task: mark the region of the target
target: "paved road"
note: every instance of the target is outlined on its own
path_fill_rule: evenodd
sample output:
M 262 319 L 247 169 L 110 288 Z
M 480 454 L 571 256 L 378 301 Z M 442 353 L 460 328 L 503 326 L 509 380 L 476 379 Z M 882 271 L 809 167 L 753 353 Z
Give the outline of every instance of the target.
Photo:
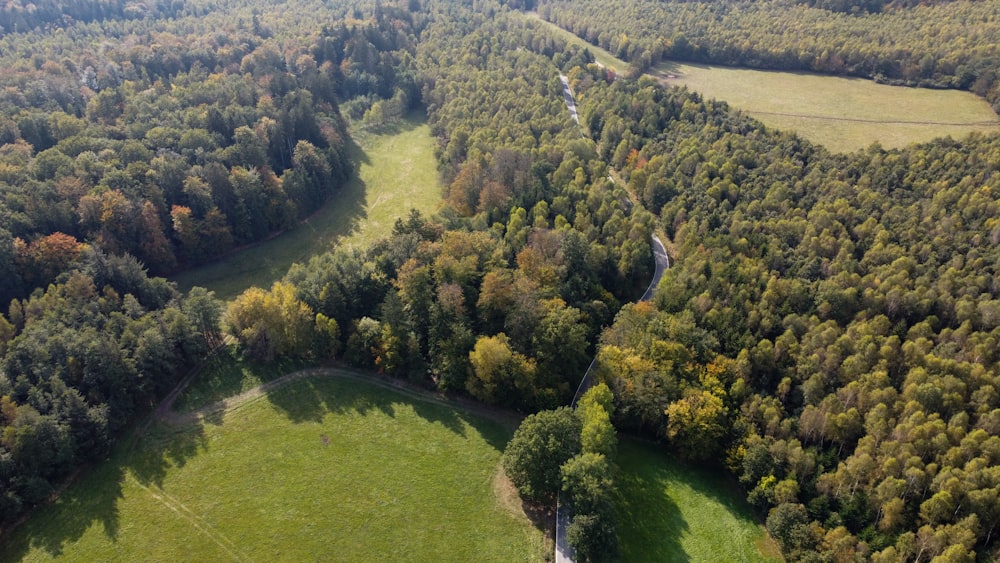
M 652 299 L 666 269 L 670 267 L 669 257 L 661 240 L 655 234 L 651 237 L 655 263 L 655 268 L 654 275 L 650 284 L 646 291 L 639 301 L 648 301 Z
M 575 563 L 573 549 L 568 545 L 567 530 L 572 514 L 571 508 L 562 504 L 557 498 L 556 547 L 555 559 L 556 563 Z M 649 286 L 639 301 L 648 301 L 652 299 L 665 271 L 670 267 L 669 259 L 662 241 L 654 234 L 651 239 L 655 265 L 654 274 Z M 590 376 L 594 363 L 593 361 L 584 376 L 579 386 L 573 401 L 574 408 L 581 394 L 585 392 L 593 384 L 593 380 Z
M 560 75 L 560 79 L 562 83 L 565 102 L 573 118 L 578 125 L 579 123 L 579 119 L 575 104 L 574 98 L 568 82 L 568 78 L 564 75 Z

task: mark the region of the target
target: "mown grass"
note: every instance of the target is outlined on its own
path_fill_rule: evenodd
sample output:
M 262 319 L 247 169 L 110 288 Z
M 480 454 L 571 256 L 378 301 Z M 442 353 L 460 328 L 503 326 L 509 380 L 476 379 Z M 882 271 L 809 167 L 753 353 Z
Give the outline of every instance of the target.
M 435 211 L 441 198 L 441 189 L 436 168 L 434 146 L 424 114 L 415 112 L 397 125 L 380 132 L 352 132 L 357 145 L 353 149 L 353 158 L 359 165 L 356 175 L 320 209 L 306 221 L 279 236 L 244 249 L 206 265 L 179 273 L 172 278 L 183 291 L 198 285 L 215 291 L 217 297 L 229 301 L 251 286 L 267 287 L 284 276 L 291 265 L 331 249 L 335 245 L 356 245 L 362 247 L 377 239 L 388 235 L 396 219 L 406 216 L 413 207 L 428 215 Z
M 293 372 L 312 366 L 314 362 L 292 359 L 280 359 L 267 363 L 259 363 L 243 358 L 233 346 L 228 346 L 214 355 L 204 364 L 191 382 L 178 397 L 173 406 L 174 410 L 180 412 L 188 412 L 239 394 Z
M 883 85 L 870 80 L 799 73 L 756 70 L 715 66 L 664 63 L 652 69 L 652 73 L 669 85 L 683 85 L 708 97 L 723 100 L 746 111 L 770 127 L 796 131 L 804 137 L 838 152 L 846 152 L 864 148 L 876 142 L 886 147 L 893 148 L 946 136 L 961 138 L 974 131 L 1000 133 L 1000 119 L 985 100 L 967 92 L 955 90 L 939 90 Z
M 871 80 L 837 77 L 797 72 L 764 71 L 742 68 L 664 62 L 650 70 L 650 74 L 666 85 L 685 86 L 710 98 L 726 101 L 732 106 L 743 110 L 771 128 L 798 132 L 802 137 L 836 152 L 848 152 L 865 148 L 876 142 L 887 148 L 895 148 L 944 136 L 963 137 L 972 132 L 1000 132 L 1000 119 L 984 99 L 965 91 L 911 88 L 878 84 Z M 557 26 L 539 19 L 557 35 L 575 44 L 588 48 L 602 65 L 622 71 L 628 67 L 627 63 Z
M 54 503 L 40 510 L 0 547 L 0 560 L 42 561 L 57 558 L 84 561 L 110 560 L 185 561 L 542 561 L 544 535 L 497 497 L 494 480 L 502 447 L 513 433 L 510 425 L 483 418 L 444 405 L 352 379 L 315 377 L 296 381 L 231 410 L 213 422 L 182 428 L 155 424 L 144 437 L 116 449 L 112 459 L 89 471 Z
M 597 63 L 618 73 L 624 73 L 630 64 L 615 57 L 609 52 L 599 47 L 592 45 L 586 41 L 571 32 L 541 18 L 537 13 L 531 12 L 528 15 L 547 27 L 553 34 L 570 44 L 588 49 L 594 57 Z
M 721 472 L 680 463 L 652 444 L 631 440 L 622 440 L 616 460 L 620 468 L 618 483 L 617 523 L 622 562 L 781 561 L 780 552 L 753 515 L 738 491 Z

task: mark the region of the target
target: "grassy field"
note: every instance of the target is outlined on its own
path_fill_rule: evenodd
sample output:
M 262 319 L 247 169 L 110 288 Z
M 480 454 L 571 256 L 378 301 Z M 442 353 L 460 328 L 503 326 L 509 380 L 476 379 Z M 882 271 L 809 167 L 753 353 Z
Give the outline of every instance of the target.
M 434 144 L 424 114 L 413 113 L 395 128 L 378 134 L 366 132 L 352 132 L 358 145 L 353 152 L 359 167 L 356 176 L 321 209 L 305 222 L 275 238 L 258 244 L 206 265 L 183 272 L 173 277 L 183 291 L 198 285 L 213 290 L 220 299 L 230 300 L 251 286 L 268 287 L 283 276 L 294 262 L 303 262 L 337 244 L 365 246 L 380 237 L 388 235 L 396 219 L 405 216 L 413 207 L 428 215 L 436 210 L 441 194 L 434 154 Z
M 741 109 L 773 128 L 795 131 L 804 137 L 837 152 L 845 152 L 866 148 L 876 141 L 890 149 L 945 136 L 962 137 L 973 131 L 1000 132 L 1000 119 L 985 100 L 968 92 L 953 90 L 936 90 L 883 85 L 870 80 L 827 76 L 805 73 L 771 71 L 666 62 L 653 68 L 649 73 L 668 85 L 683 85 L 708 97 L 727 101 L 730 105 Z M 552 24 L 545 22 L 553 32 L 571 42 L 589 48 L 599 63 L 618 70 L 626 69 L 628 65 L 607 52 Z
M 601 65 L 622 74 L 630 66 L 625 62 L 615 57 L 605 50 L 599 47 L 590 44 L 586 41 L 573 33 L 543 19 L 536 13 L 529 13 L 529 16 L 535 19 L 545 26 L 557 36 L 560 37 L 568 43 L 577 45 L 589 49 L 594 56 L 596 62 Z
M 714 66 L 662 63 L 651 72 L 668 85 L 684 85 L 709 97 L 723 100 L 746 111 L 770 127 L 798 132 L 802 136 L 836 151 L 843 152 L 864 148 L 877 141 L 886 147 L 901 147 L 913 142 L 924 142 L 943 136 L 962 137 L 973 131 L 1000 132 L 1000 120 L 985 100 L 967 92 L 955 90 L 937 90 L 883 85 L 870 80 L 827 76 L 813 74 L 755 70 Z
M 93 468 L 49 506 L 40 510 L 0 548 L 0 560 L 42 561 L 57 558 L 82 561 L 113 560 L 186 561 L 541 561 L 545 551 L 543 535 L 517 508 L 497 478 L 498 458 L 512 431 L 510 425 L 479 417 L 433 401 L 354 380 L 327 376 L 303 379 L 233 408 L 213 421 L 179 428 L 156 424 L 143 437 L 117 448 L 111 459 Z
M 739 561 L 781 561 L 780 551 L 754 518 L 739 492 L 721 473 L 679 463 L 653 445 L 624 439 L 620 445 L 617 460 L 621 470 L 619 476 L 618 529 L 622 561 L 637 562 Z
M 313 365 L 315 363 L 293 359 L 280 359 L 267 363 L 258 363 L 243 358 L 234 347 L 227 347 L 216 354 L 202 367 L 197 375 L 176 400 L 173 407 L 176 412 L 189 412 L 236 395 L 285 375 Z

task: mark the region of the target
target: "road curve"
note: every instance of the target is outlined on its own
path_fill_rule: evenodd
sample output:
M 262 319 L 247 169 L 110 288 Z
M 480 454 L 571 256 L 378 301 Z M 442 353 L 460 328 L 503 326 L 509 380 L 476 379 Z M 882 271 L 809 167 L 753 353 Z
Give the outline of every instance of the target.
M 648 301 L 652 299 L 657 288 L 665 272 L 670 266 L 669 257 L 661 240 L 654 233 L 651 240 L 655 263 L 655 268 L 654 275 L 649 286 L 646 291 L 640 299 L 640 301 Z
M 560 79 L 562 84 L 564 97 L 565 102 L 574 121 L 579 125 L 579 117 L 576 109 L 575 102 L 568 80 L 568 77 L 560 74 Z
M 555 563 L 575 563 L 573 550 L 568 544 L 567 531 L 572 515 L 571 507 L 562 504 L 557 495 Z M 654 274 L 648 287 L 639 301 L 648 301 L 652 299 L 659 284 L 665 272 L 670 266 L 669 257 L 663 244 L 657 235 L 653 234 L 651 240 L 655 265 Z M 591 363 L 582 379 L 572 403 L 573 408 L 582 394 L 593 385 L 592 371 L 596 360 Z

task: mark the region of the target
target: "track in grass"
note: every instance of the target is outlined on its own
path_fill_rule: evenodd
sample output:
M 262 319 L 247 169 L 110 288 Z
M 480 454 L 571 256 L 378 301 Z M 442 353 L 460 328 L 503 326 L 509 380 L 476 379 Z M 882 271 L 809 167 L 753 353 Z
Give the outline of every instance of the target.
M 118 447 L 110 460 L 97 466 L 69 488 L 55 503 L 42 509 L 12 535 L 0 549 L 2 560 L 47 560 L 60 557 L 72 560 L 243 560 L 272 561 L 333 560 L 354 561 L 538 561 L 544 557 L 544 535 L 497 493 L 496 474 L 500 452 L 512 433 L 512 425 L 358 380 L 356 373 L 343 377 L 306 377 L 238 405 L 203 423 L 180 426 L 154 425 L 142 440 Z
M 711 98 L 721 99 L 744 110 L 769 126 L 798 132 L 803 136 L 832 150 L 844 152 L 865 148 L 875 142 L 891 148 L 945 136 L 962 137 L 972 132 L 1000 132 L 1000 120 L 985 100 L 968 92 L 891 86 L 864 79 L 827 76 L 805 73 L 769 71 L 702 65 L 663 63 L 650 72 L 669 85 L 684 85 Z
M 341 191 L 334 193 L 325 205 L 306 221 L 281 235 L 237 252 L 206 265 L 182 272 L 172 278 L 183 291 L 198 285 L 216 292 L 217 297 L 226 300 L 232 299 L 251 286 L 268 288 L 273 282 L 282 278 L 293 263 L 306 261 L 311 257 L 331 249 L 335 244 L 365 246 L 380 237 L 388 235 L 396 219 L 406 216 L 413 207 L 427 215 L 435 211 L 441 198 L 441 190 L 434 153 L 434 142 L 423 114 L 414 112 L 393 128 L 378 133 L 362 132 L 353 134 L 357 143 L 352 156 L 358 165 L 357 173 Z
M 650 74 L 666 85 L 685 86 L 710 98 L 724 100 L 734 107 L 740 108 L 770 127 L 794 132 L 835 152 L 847 152 L 865 148 L 876 142 L 890 149 L 945 136 L 959 138 L 973 132 L 991 133 L 1000 132 L 1000 119 L 985 100 L 969 92 L 890 86 L 863 79 L 829 76 L 800 72 L 767 71 L 742 68 L 664 62 L 651 69 Z M 628 68 L 627 64 L 600 48 L 549 22 L 539 19 L 558 36 L 590 50 L 598 63 L 621 72 Z
M 620 468 L 617 480 L 619 495 L 617 510 L 621 561 L 638 562 L 736 561 L 753 562 L 781 561 L 780 551 L 753 516 L 739 491 L 721 472 L 681 464 L 654 445 L 632 440 L 622 440 L 616 460 Z

